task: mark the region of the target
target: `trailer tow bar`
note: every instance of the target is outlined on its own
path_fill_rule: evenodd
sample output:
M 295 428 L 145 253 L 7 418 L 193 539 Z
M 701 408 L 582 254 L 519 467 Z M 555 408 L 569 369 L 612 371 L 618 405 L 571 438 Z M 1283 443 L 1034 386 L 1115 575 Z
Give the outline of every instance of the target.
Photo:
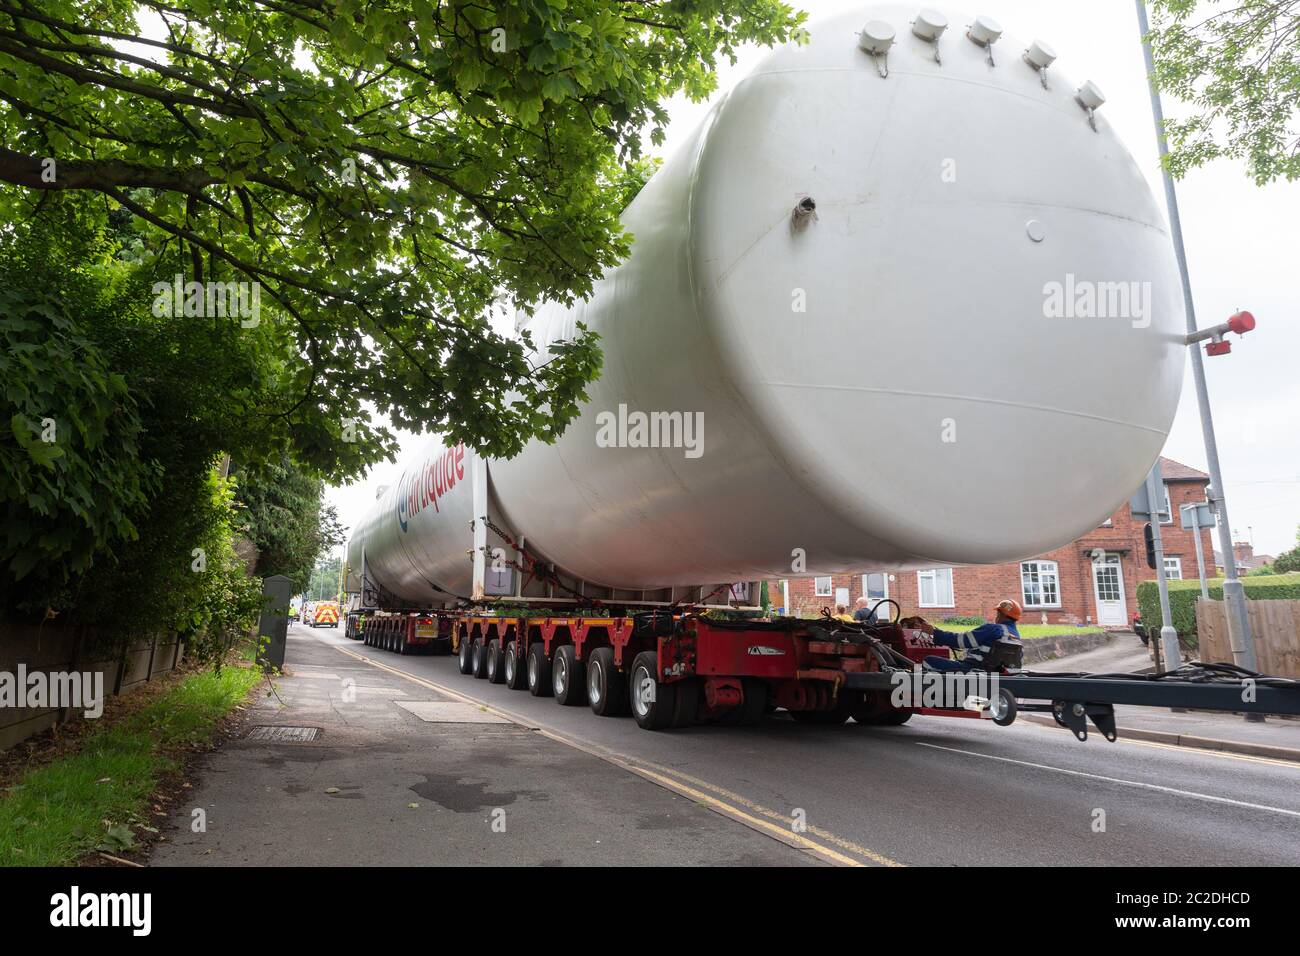
M 1114 705 L 1174 708 L 1226 712 L 1300 716 L 1300 681 L 1258 674 L 1224 664 L 1189 664 L 1175 671 L 1152 675 L 1100 674 L 1038 674 L 1022 671 L 988 675 L 996 680 L 996 696 L 990 697 L 987 708 L 996 723 L 1005 726 L 1013 722 L 1018 711 L 1051 713 L 1058 724 L 1071 730 L 1080 741 L 1087 740 L 1089 720 L 1109 742 L 1117 739 Z M 891 691 L 909 672 L 893 668 L 883 671 L 845 674 L 845 686 L 856 691 Z

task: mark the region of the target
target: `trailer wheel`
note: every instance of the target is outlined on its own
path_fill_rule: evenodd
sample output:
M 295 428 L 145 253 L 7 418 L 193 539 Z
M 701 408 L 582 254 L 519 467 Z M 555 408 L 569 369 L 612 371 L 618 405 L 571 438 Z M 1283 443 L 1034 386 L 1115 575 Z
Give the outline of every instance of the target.
M 741 704 L 721 716 L 719 720 L 720 724 L 731 726 L 749 726 L 759 724 L 768 710 L 769 689 L 765 681 L 752 678 L 743 678 L 742 683 L 744 699 Z
M 872 692 L 862 694 L 858 700 L 853 702 L 850 708 L 850 713 L 856 723 L 875 726 L 900 726 L 908 722 L 913 715 L 913 711 L 894 708 L 889 702 L 885 692 Z
M 487 677 L 486 666 L 486 649 L 481 638 L 475 638 L 471 643 L 470 653 L 471 657 L 471 672 L 473 677 L 477 679 L 483 679 Z
M 527 685 L 531 695 L 537 697 L 546 697 L 551 695 L 552 689 L 551 661 L 547 658 L 543 642 L 534 642 L 529 647 L 527 656 L 526 669 Z
M 565 706 L 577 706 L 586 703 L 586 672 L 585 662 L 577 661 L 574 645 L 563 645 L 556 650 L 552 667 L 552 680 L 554 695 L 558 703 Z
M 672 686 L 676 689 L 676 698 L 674 706 L 672 727 L 680 728 L 693 726 L 697 721 L 699 711 L 702 683 L 699 678 L 683 678 Z
M 614 653 L 612 648 L 602 647 L 594 650 L 587 664 L 587 693 L 590 706 L 593 712 L 599 716 L 624 716 L 628 711 L 628 688 L 625 676 L 618 672 L 614 663 Z
M 458 669 L 460 674 L 465 675 L 469 675 L 472 671 L 472 657 L 469 639 L 461 635 L 458 646 Z
M 518 641 L 511 641 L 507 643 L 503 656 L 502 663 L 505 685 L 512 690 L 520 690 L 527 688 L 527 680 L 526 667 L 522 665 L 518 658 Z
M 792 717 L 796 722 L 822 725 L 840 725 L 847 721 L 851 714 L 854 702 L 848 694 L 839 694 L 835 705 L 831 710 L 791 711 Z
M 631 708 L 634 719 L 642 729 L 661 730 L 672 726 L 678 687 L 674 684 L 665 684 L 657 680 L 657 654 L 651 650 L 636 654 L 629 676 L 629 687 Z
M 1012 692 L 1006 688 L 1001 688 L 996 698 L 989 703 L 994 723 L 1000 726 L 1009 726 L 1015 721 L 1018 710 L 1017 700 Z
M 397 653 L 402 656 L 406 656 L 412 652 L 412 647 L 408 645 L 405 627 L 399 633 L 397 639 Z
M 487 646 L 486 667 L 486 678 L 490 683 L 499 684 L 504 681 L 504 670 L 502 666 L 502 653 L 499 639 L 492 639 Z

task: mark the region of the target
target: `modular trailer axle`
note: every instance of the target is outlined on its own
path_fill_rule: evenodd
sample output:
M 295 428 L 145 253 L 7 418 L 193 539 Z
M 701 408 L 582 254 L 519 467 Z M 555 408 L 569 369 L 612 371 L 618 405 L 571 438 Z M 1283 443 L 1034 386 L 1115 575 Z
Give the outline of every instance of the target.
M 989 717 L 1002 726 L 1012 723 L 1020 711 L 1045 711 L 1085 741 L 1090 720 L 1108 740 L 1116 740 L 1114 704 L 1300 716 L 1300 682 L 1246 672 L 1228 665 L 1191 665 L 1169 675 L 1034 674 L 1019 668 L 1019 643 L 1008 642 L 998 650 L 997 670 L 969 672 L 965 677 L 991 690 L 927 707 L 928 700 L 907 699 L 911 706 L 899 706 L 900 689 L 920 675 L 937 676 L 923 662 L 929 656 L 949 657 L 949 651 L 897 621 L 869 625 L 823 620 L 728 618 L 688 608 L 616 612 L 495 614 L 480 611 L 434 610 L 416 612 L 354 611 L 347 615 L 346 636 L 400 654 L 436 651 L 457 654 L 460 672 L 572 706 L 587 704 L 599 716 L 631 715 L 645 729 L 661 730 L 704 722 L 751 725 L 773 710 L 785 709 L 799 722 L 901 725 L 915 713 L 956 718 Z M 948 691 L 962 682 L 948 677 Z

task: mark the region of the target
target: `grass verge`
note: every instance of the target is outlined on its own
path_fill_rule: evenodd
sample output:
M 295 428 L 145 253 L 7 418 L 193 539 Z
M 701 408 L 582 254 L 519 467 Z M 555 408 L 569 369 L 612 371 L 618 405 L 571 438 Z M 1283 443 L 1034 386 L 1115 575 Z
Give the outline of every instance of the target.
M 113 852 L 132 848 L 136 826 L 147 826 L 148 800 L 166 774 L 179 768 L 182 752 L 207 745 L 218 722 L 242 701 L 263 676 L 257 668 L 226 666 L 219 673 L 209 670 L 191 673 L 160 698 L 115 725 L 89 734 L 78 751 L 24 774 L 0 801 L 0 866 L 68 866 L 99 847 Z

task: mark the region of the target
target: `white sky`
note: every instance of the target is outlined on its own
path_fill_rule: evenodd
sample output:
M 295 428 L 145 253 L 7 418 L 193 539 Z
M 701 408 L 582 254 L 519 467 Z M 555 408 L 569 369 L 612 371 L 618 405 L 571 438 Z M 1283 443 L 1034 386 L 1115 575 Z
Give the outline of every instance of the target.
M 1221 162 L 1192 173 L 1178 184 L 1178 196 L 1198 322 L 1204 327 L 1221 322 L 1238 309 L 1249 309 L 1259 322 L 1255 333 L 1234 340 L 1231 355 L 1207 359 L 1205 364 L 1234 538 L 1254 541 L 1256 553 L 1276 554 L 1293 546 L 1300 517 L 1300 377 L 1295 371 L 1300 349 L 1300 320 L 1296 314 L 1300 242 L 1295 239 L 1295 224 L 1300 221 L 1300 183 L 1255 187 L 1241 163 Z M 1077 83 L 1091 78 L 1108 98 L 1102 110 L 1143 169 L 1156 196 L 1163 197 L 1154 132 L 1134 4 L 1125 0 L 984 0 L 963 12 L 989 14 L 1017 39 L 1041 38 L 1056 50 L 1058 74 Z M 1163 454 L 1204 471 L 1206 459 L 1189 362 L 1180 408 Z M 400 472 L 399 464 L 382 462 L 360 483 L 327 490 L 327 500 L 338 507 L 341 522 L 350 530 L 367 512 L 380 485 L 391 484 Z M 677 98 L 667 104 L 671 122 L 661 154 L 669 155 L 703 118 L 709 106 Z M 719 72 L 718 93 L 740 81 L 767 51 L 756 47 Z M 870 5 L 839 0 L 798 0 L 813 20 L 845 10 L 862 9 L 865 24 Z M 949 14 L 951 35 L 960 28 L 958 8 L 935 3 Z M 424 440 L 404 434 L 403 451 Z M 1166 114 L 1177 114 L 1177 105 L 1165 100 Z

